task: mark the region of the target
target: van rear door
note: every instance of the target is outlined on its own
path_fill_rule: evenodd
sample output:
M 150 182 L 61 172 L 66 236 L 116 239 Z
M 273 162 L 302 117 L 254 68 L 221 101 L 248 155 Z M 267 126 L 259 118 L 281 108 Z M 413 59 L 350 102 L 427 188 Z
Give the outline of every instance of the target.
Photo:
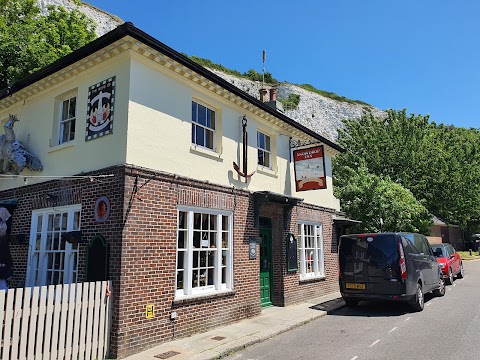
M 397 234 L 359 234 L 355 235 L 343 235 L 340 240 L 339 249 L 339 259 L 340 281 L 341 291 L 350 292 L 387 295 L 399 294 L 404 292 L 404 285 L 401 280 L 399 263 L 398 238 Z

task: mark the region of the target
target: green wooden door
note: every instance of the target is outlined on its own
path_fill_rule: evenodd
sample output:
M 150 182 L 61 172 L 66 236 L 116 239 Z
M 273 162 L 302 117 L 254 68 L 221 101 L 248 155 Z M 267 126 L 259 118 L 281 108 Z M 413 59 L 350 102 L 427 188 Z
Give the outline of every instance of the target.
M 260 235 L 261 239 L 260 248 L 260 298 L 262 306 L 267 306 L 271 305 L 272 273 L 272 226 L 271 219 L 265 218 L 260 218 Z

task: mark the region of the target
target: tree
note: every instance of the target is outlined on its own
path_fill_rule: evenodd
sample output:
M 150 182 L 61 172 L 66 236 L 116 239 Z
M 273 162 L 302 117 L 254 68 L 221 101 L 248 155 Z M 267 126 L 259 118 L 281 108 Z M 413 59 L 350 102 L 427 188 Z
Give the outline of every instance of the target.
M 42 15 L 34 0 L 0 0 L 0 88 L 10 84 L 42 68 L 95 39 L 95 26 L 93 21 L 77 10 L 67 11 L 62 7 L 48 6 L 48 14 Z
M 415 198 L 411 192 L 395 182 L 368 173 L 368 169 L 362 165 L 349 179 L 348 183 L 343 187 L 337 189 L 336 194 L 342 201 L 342 208 L 347 214 L 355 219 L 363 222 L 350 229 L 351 232 L 367 232 L 394 231 L 417 232 L 427 234 L 429 226 L 431 226 L 431 218 L 427 209 L 418 201 Z
M 466 129 L 433 124 L 430 136 L 431 141 L 438 144 L 439 153 L 436 159 L 439 166 L 443 171 L 436 174 L 431 179 L 432 196 L 426 200 L 431 207 L 438 214 L 450 222 L 464 226 L 471 220 L 480 218 L 480 131 L 473 129 Z
M 385 117 L 376 117 L 367 112 L 359 119 L 345 120 L 343 129 L 339 131 L 338 143 L 349 151 L 334 159 L 334 185 L 340 189 L 347 187 L 361 165 L 366 167 L 368 173 L 394 182 L 409 190 L 431 213 L 443 218 L 446 222 L 465 226 L 468 220 L 480 216 L 480 131 L 473 129 L 464 129 L 430 123 L 428 116 L 414 115 L 407 116 L 405 109 L 401 111 L 388 110 Z

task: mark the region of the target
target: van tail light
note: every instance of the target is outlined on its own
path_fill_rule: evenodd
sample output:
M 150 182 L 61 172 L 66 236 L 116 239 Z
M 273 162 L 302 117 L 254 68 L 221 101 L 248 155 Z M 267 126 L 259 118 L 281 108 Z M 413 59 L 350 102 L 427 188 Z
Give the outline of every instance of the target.
M 340 256 L 338 256 L 337 267 L 338 265 L 338 278 L 340 281 L 342 277 L 340 269 Z
M 401 279 L 404 280 L 407 278 L 407 273 L 406 264 L 403 247 L 401 243 L 399 241 L 398 245 L 398 249 L 400 257 L 399 262 L 400 271 L 401 275 Z

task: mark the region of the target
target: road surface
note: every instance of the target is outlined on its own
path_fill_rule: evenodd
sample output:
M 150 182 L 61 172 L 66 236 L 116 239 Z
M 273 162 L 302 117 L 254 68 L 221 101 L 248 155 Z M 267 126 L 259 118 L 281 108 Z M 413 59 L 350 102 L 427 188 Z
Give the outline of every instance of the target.
M 465 279 L 456 279 L 453 285 L 448 286 L 445 297 L 436 297 L 426 294 L 424 311 L 415 313 L 407 305 L 399 303 L 377 302 L 360 302 L 358 307 L 353 309 L 344 307 L 322 318 L 231 355 L 225 358 L 231 360 L 293 360 L 297 359 L 356 360 L 399 360 L 414 359 L 469 360 L 480 359 L 480 260 L 464 262 Z

